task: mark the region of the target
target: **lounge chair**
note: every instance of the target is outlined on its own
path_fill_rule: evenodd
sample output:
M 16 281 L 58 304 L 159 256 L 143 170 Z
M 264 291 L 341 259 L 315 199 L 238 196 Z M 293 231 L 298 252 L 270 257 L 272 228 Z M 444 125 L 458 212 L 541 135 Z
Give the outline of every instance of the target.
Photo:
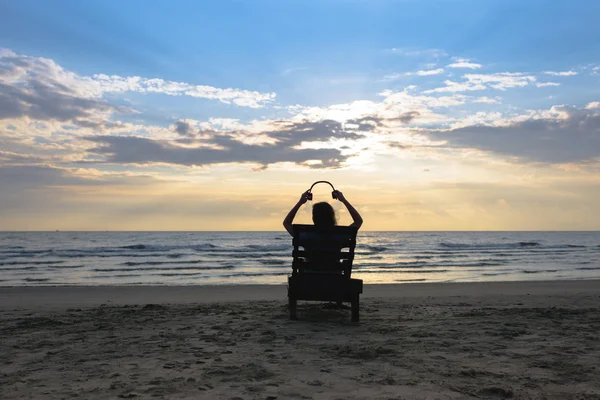
M 294 224 L 293 229 L 293 255 L 292 274 L 288 279 L 288 294 L 290 314 L 290 319 L 297 319 L 297 300 L 322 301 L 351 302 L 352 322 L 359 322 L 359 296 L 362 292 L 363 281 L 359 279 L 352 279 L 351 274 L 358 227 L 336 226 L 324 229 L 311 225 L 304 225 Z

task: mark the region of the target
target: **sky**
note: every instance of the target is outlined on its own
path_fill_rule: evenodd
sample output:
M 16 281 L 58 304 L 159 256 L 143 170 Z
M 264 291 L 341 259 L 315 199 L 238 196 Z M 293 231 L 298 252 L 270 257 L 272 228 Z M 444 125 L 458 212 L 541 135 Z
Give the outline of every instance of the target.
M 365 230 L 600 230 L 600 37 L 598 1 L 431 0 L 173 1 L 128 1 L 22 0 L 0 2 L 0 230 L 281 230 L 283 217 L 315 180 L 330 180 L 363 215 Z M 330 186 L 320 185 L 314 188 L 314 201 L 329 201 L 334 205 L 341 225 L 352 222 L 342 203 L 331 199 Z M 310 202 L 299 211 L 296 223 L 310 223 Z

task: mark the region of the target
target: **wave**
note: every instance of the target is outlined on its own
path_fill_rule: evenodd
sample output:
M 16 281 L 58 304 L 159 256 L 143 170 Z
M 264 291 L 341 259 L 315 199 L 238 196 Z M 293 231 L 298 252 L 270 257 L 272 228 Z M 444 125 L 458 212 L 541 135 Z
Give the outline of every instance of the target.
M 18 271 L 31 270 L 35 270 L 39 268 L 35 266 L 28 266 L 26 267 L 22 267 L 4 268 L 0 268 L 0 271 Z
M 146 245 L 138 244 L 134 245 L 124 246 L 119 247 L 119 248 L 130 249 L 146 249 Z
M 16 261 L 0 262 L 0 266 L 13 265 L 44 265 L 64 263 L 66 261 L 62 261 L 58 260 L 59 261 Z
M 291 266 L 291 261 L 281 260 L 271 260 L 265 259 L 267 260 L 260 260 L 261 263 L 265 265 L 281 265 L 290 264 Z
M 485 276 L 496 276 L 509 274 L 511 272 L 490 272 L 488 273 L 483 273 L 480 275 Z
M 395 280 L 395 282 L 423 282 L 428 280 L 424 278 L 416 278 L 414 279 L 403 279 Z
M 419 268 L 424 267 L 428 268 L 445 267 L 472 267 L 495 266 L 502 266 L 507 264 L 505 260 L 491 259 L 484 259 L 480 260 L 474 260 L 470 262 L 436 262 L 418 261 L 410 262 L 388 263 L 356 263 L 353 268 L 357 270 L 363 267 L 395 268 L 401 270 L 404 268 Z
M 120 249 L 146 250 L 151 251 L 161 250 L 165 251 L 181 249 L 187 249 L 200 250 L 218 248 L 219 246 L 209 243 L 203 243 L 205 244 L 193 245 L 153 245 L 137 244 L 118 247 Z
M 291 261 L 291 252 L 280 253 L 266 252 L 268 253 L 244 252 L 237 252 L 222 251 L 218 252 L 210 252 L 203 254 L 203 256 L 210 257 L 225 257 L 239 259 L 256 259 L 268 257 L 280 257 L 289 255 Z
M 291 244 L 286 244 L 284 245 L 276 245 L 278 246 L 270 245 L 248 245 L 240 248 L 234 249 L 229 249 L 229 251 L 247 251 L 247 249 L 259 250 L 270 251 L 289 250 L 293 249 Z M 246 249 L 243 248 L 245 247 Z
M 204 262 L 201 260 L 191 260 L 189 261 L 155 261 L 133 262 L 125 262 L 118 265 L 122 265 L 133 266 L 142 265 L 163 265 L 178 264 L 198 264 Z
M 358 243 L 357 248 L 365 249 L 374 252 L 380 252 L 388 250 L 388 248 L 384 246 L 369 245 L 363 244 L 359 244 Z
M 448 269 L 437 269 L 433 270 L 423 269 L 412 270 L 382 269 L 368 269 L 364 270 L 357 270 L 352 272 L 359 274 L 366 273 L 425 273 L 423 274 L 432 273 L 439 273 L 448 272 Z
M 556 272 L 559 270 L 555 269 L 553 270 L 525 270 L 521 271 L 522 273 L 529 274 L 534 274 L 547 272 L 550 273 Z
M 83 252 L 85 253 L 68 252 L 64 253 L 60 251 L 46 251 L 47 254 L 35 253 L 37 254 L 27 254 L 23 253 L 10 257 L 24 257 L 31 256 L 38 257 L 49 256 L 59 258 L 65 258 L 69 259 L 76 258 L 132 258 L 155 257 L 160 257 L 177 258 L 189 254 L 179 253 L 174 254 L 152 253 L 101 253 Z M 30 262 L 22 261 L 22 263 L 32 263 Z M 65 262 L 63 261 L 56 261 L 52 263 L 61 262 Z
M 462 249 L 504 249 L 530 247 L 534 247 L 541 246 L 540 242 L 532 241 L 519 241 L 521 242 L 501 243 L 488 243 L 484 244 L 470 243 L 460 243 L 442 242 L 438 245 L 443 248 Z
M 274 273 L 268 272 L 270 273 L 264 272 L 266 273 L 247 273 L 239 272 L 241 273 L 233 274 L 222 275 L 219 277 L 226 277 L 224 278 L 235 277 L 250 277 L 269 276 L 280 276 L 289 275 L 289 272 Z
M 151 267 L 129 268 L 95 268 L 91 271 L 98 272 L 110 272 L 133 271 L 142 271 L 165 270 L 195 270 L 199 271 L 216 270 L 222 270 L 233 269 L 236 267 L 232 265 L 225 266 L 203 267 L 200 268 L 196 267 L 168 267 L 164 268 L 156 267 Z

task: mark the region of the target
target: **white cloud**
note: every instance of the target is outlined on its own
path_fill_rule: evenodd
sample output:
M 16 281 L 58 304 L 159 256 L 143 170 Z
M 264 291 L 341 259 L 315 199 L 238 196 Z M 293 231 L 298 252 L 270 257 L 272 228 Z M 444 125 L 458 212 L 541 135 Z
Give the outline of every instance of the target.
M 446 86 L 426 91 L 423 93 L 455 92 L 476 91 L 490 89 L 505 90 L 509 88 L 519 87 L 523 87 L 536 81 L 536 77 L 530 75 L 526 75 L 522 73 L 516 73 L 502 72 L 504 73 L 482 74 L 466 74 L 462 77 L 466 80 L 462 82 L 456 82 L 448 80 L 444 82 Z
M 445 51 L 437 49 L 421 49 L 399 48 L 393 48 L 386 50 L 389 52 L 405 56 L 416 57 L 432 57 L 434 58 L 445 57 L 448 55 Z
M 144 78 L 137 76 L 131 77 L 109 76 L 102 74 L 97 74 L 92 77 L 92 81 L 99 86 L 100 90 L 104 93 L 127 92 L 150 93 L 160 93 L 173 96 L 184 95 L 201 98 L 212 99 L 228 104 L 232 103 L 241 106 L 253 108 L 261 108 L 266 103 L 273 101 L 275 97 L 275 93 L 261 93 L 256 91 L 252 91 L 230 88 L 223 89 L 205 85 L 195 85 L 183 82 L 166 81 L 162 79 L 153 78 L 153 79 Z
M 482 65 L 477 63 L 474 63 L 467 59 L 459 58 L 457 59 L 456 59 L 454 63 L 447 65 L 447 67 L 452 68 L 459 68 L 474 69 L 478 69 L 482 67 Z
M 500 103 L 500 102 L 499 98 L 492 98 L 484 96 L 485 97 L 480 97 L 473 100 L 474 103 L 481 103 L 492 104 L 496 104 Z
M 288 68 L 284 69 L 281 73 L 282 76 L 286 76 L 294 73 L 304 71 L 310 69 L 307 67 L 291 67 L 293 68 Z
M 560 83 L 552 82 L 540 82 L 535 84 L 537 85 L 535 86 L 540 87 L 559 86 L 560 86 Z
M 422 70 L 415 72 L 416 75 L 423 76 L 437 75 L 442 73 L 445 70 L 442 68 L 437 68 L 439 69 L 429 70 Z
M 381 81 L 392 81 L 401 79 L 406 76 L 418 75 L 419 76 L 429 76 L 436 75 L 440 74 L 444 72 L 444 68 L 437 68 L 439 69 L 427 70 L 420 70 L 415 72 L 397 73 L 385 75 Z
M 378 94 L 382 97 L 382 101 L 360 100 L 348 103 L 337 104 L 326 107 L 305 107 L 295 106 L 289 111 L 295 114 L 292 118 L 293 121 L 310 120 L 308 121 L 331 120 L 343 122 L 364 119 L 383 121 L 376 125 L 377 131 L 386 131 L 408 126 L 422 126 L 434 124 L 446 124 L 454 119 L 439 113 L 436 109 L 445 109 L 464 104 L 468 97 L 460 94 L 454 94 L 447 96 L 428 96 L 411 93 L 414 87 L 408 87 L 398 92 L 386 90 Z
M 66 70 L 52 60 L 47 58 L 26 56 L 15 53 L 7 49 L 0 49 L 0 82 L 18 86 L 24 82 L 38 81 L 46 85 L 50 85 L 54 91 L 62 93 L 66 92 L 87 99 L 100 99 L 104 93 L 122 93 L 127 92 L 150 93 L 160 93 L 173 96 L 184 95 L 193 97 L 217 100 L 223 103 L 253 108 L 259 108 L 275 99 L 276 93 L 265 93 L 233 88 L 221 88 L 205 85 L 197 85 L 184 82 L 167 81 L 162 79 L 141 77 L 137 76 L 125 77 L 114 75 L 97 74 L 92 76 L 81 76 Z
M 585 109 L 600 109 L 600 102 L 596 101 L 595 102 L 591 102 L 586 105 Z
M 457 129 L 469 126 L 476 126 L 480 125 L 495 126 L 501 123 L 503 119 L 502 114 L 498 112 L 479 112 L 467 116 L 451 124 L 451 129 Z
M 383 81 L 391 81 L 398 80 L 404 77 L 406 75 L 404 74 L 399 73 L 395 73 L 393 74 L 389 74 L 384 76 L 382 80 Z
M 544 71 L 544 75 L 545 74 L 553 76 L 572 76 L 577 75 L 577 72 L 573 71 L 574 70 L 571 70 L 567 71 Z

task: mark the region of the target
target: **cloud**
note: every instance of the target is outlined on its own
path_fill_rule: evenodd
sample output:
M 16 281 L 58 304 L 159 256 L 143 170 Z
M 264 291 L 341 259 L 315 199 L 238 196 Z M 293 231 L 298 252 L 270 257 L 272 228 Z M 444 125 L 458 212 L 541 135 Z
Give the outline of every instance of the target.
M 131 112 L 125 107 L 113 105 L 103 100 L 98 96 L 98 92 L 85 81 L 73 74 L 64 70 L 51 60 L 18 55 L 8 50 L 0 50 L 0 119 L 12 119 L 26 117 L 40 121 L 49 121 L 72 122 L 79 125 L 97 128 L 101 128 L 106 125 L 108 116 L 114 112 Z
M 519 87 L 523 87 L 535 82 L 537 77 L 521 73 L 516 73 L 502 72 L 504 73 L 482 74 L 464 74 L 464 82 L 456 82 L 448 80 L 444 82 L 446 86 L 425 91 L 423 93 L 456 92 L 473 91 L 477 91 L 490 89 L 505 90 L 509 88 Z
M 271 102 L 276 98 L 276 93 L 266 93 L 230 88 L 223 89 L 205 85 L 196 85 L 183 82 L 168 81 L 156 78 L 145 78 L 137 76 L 129 77 L 123 77 L 115 75 L 110 76 L 103 74 L 97 74 L 92 76 L 92 81 L 96 84 L 103 93 L 120 93 L 127 92 L 150 93 L 159 93 L 172 96 L 177 96 L 184 95 L 193 97 L 217 100 L 223 103 L 230 104 L 252 108 L 261 108 L 266 104 Z
M 534 113 L 528 117 L 523 117 L 494 126 L 486 125 L 472 125 L 455 129 L 431 132 L 430 136 L 440 140 L 446 140 L 449 147 L 473 148 L 516 157 L 529 161 L 557 164 L 557 163 L 584 162 L 600 158 L 600 107 L 597 103 L 591 103 L 585 108 L 580 109 L 569 106 L 556 106 L 546 112 Z
M 406 76 L 406 74 L 400 73 L 393 73 L 395 74 L 391 74 L 385 75 L 382 79 L 382 81 L 391 81 L 398 80 Z
M 398 124 L 404 125 L 409 122 L 414 125 L 428 125 L 434 123 L 443 123 L 451 119 L 432 110 L 437 109 L 443 109 L 464 104 L 468 97 L 461 94 L 455 94 L 447 96 L 428 96 L 411 93 L 414 87 L 408 87 L 401 91 L 384 90 L 378 94 L 384 99 L 380 101 L 362 100 L 349 103 L 337 104 L 326 107 L 294 107 L 293 112 L 297 114 L 291 119 L 304 119 L 313 121 L 317 120 L 330 119 L 343 122 L 345 121 L 358 120 L 365 117 L 372 117 L 386 122 L 386 129 L 391 130 L 396 129 Z
M 105 101 L 80 97 L 65 87 L 61 87 L 52 82 L 42 82 L 31 78 L 24 86 L 12 86 L 0 82 L 0 119 L 27 117 L 40 121 L 47 121 L 52 120 L 64 122 L 71 121 L 76 124 L 91 127 L 104 127 L 106 122 L 102 116 L 115 111 L 127 112 L 126 108 L 112 105 Z
M 356 125 L 358 131 L 372 131 L 378 127 L 387 127 L 387 123 L 394 123 L 398 122 L 403 124 L 407 124 L 412 122 L 412 121 L 420 116 L 420 113 L 417 111 L 409 111 L 392 118 L 385 118 L 374 116 L 368 116 L 356 119 L 351 119 L 346 121 L 346 124 Z
M 288 68 L 284 69 L 281 73 L 282 76 L 287 76 L 294 73 L 304 71 L 310 69 L 307 67 L 291 67 L 293 68 Z
M 391 53 L 411 57 L 423 57 L 436 58 L 445 57 L 448 55 L 445 51 L 438 49 L 421 49 L 399 48 L 391 48 L 386 51 Z
M 422 70 L 415 72 L 416 75 L 423 76 L 428 76 L 441 74 L 445 70 L 442 68 L 437 68 L 439 69 L 429 70 Z
M 572 70 L 568 70 L 570 71 L 561 71 L 563 72 L 557 71 L 544 71 L 543 73 L 548 75 L 555 76 L 572 76 L 577 75 L 577 72 Z
M 180 135 L 186 137 L 194 136 L 194 135 L 193 129 L 190 123 L 185 121 L 176 121 L 175 125 L 174 126 L 174 130 Z
M 63 68 L 50 59 L 17 54 L 7 49 L 0 49 L 0 83 L 16 89 L 35 89 L 36 85 L 54 92 L 79 98 L 100 100 L 104 94 L 133 92 L 142 93 L 159 93 L 172 96 L 186 96 L 216 100 L 226 104 L 234 104 L 240 106 L 252 108 L 261 108 L 275 99 L 276 93 L 267 93 L 231 88 L 218 88 L 206 85 L 197 85 L 184 82 L 177 82 L 154 78 L 146 78 L 138 76 L 124 77 L 116 75 L 96 74 L 92 76 L 80 76 Z
M 479 103 L 492 104 L 496 104 L 500 103 L 500 98 L 491 98 L 484 96 L 482 97 L 476 98 L 473 100 L 473 103 Z
M 540 87 L 547 87 L 556 86 L 560 86 L 560 83 L 552 82 L 539 82 L 535 84 L 537 85 L 535 86 Z
M 437 68 L 439 69 L 425 70 L 420 70 L 415 72 L 397 73 L 390 74 L 386 75 L 382 78 L 382 81 L 393 81 L 401 79 L 404 77 L 409 76 L 415 75 L 420 76 L 431 76 L 440 74 L 444 72 L 444 68 Z
M 477 63 L 469 62 L 471 61 L 467 59 L 457 58 L 454 63 L 447 65 L 448 68 L 453 68 L 474 69 L 478 69 L 482 67 L 482 65 Z
M 316 122 L 307 121 L 299 123 L 280 122 L 273 124 L 277 129 L 262 133 L 271 139 L 272 143 L 250 144 L 238 140 L 238 135 L 252 135 L 248 133 L 232 131 L 224 132 L 213 132 L 209 139 L 192 139 L 183 141 L 184 146 L 176 141 L 155 140 L 136 136 L 120 137 L 104 135 L 85 138 L 100 145 L 88 151 L 104 156 L 106 162 L 128 164 L 132 163 L 139 164 L 162 163 L 191 166 L 198 166 L 225 163 L 255 163 L 263 166 L 283 162 L 290 162 L 315 168 L 337 168 L 348 158 L 340 150 L 333 148 L 296 148 L 304 142 L 325 142 L 332 139 L 356 139 L 362 135 L 344 129 L 340 122 L 328 120 Z M 174 126 L 187 135 L 191 128 L 188 123 L 179 123 Z M 308 162 L 318 160 L 318 163 Z

